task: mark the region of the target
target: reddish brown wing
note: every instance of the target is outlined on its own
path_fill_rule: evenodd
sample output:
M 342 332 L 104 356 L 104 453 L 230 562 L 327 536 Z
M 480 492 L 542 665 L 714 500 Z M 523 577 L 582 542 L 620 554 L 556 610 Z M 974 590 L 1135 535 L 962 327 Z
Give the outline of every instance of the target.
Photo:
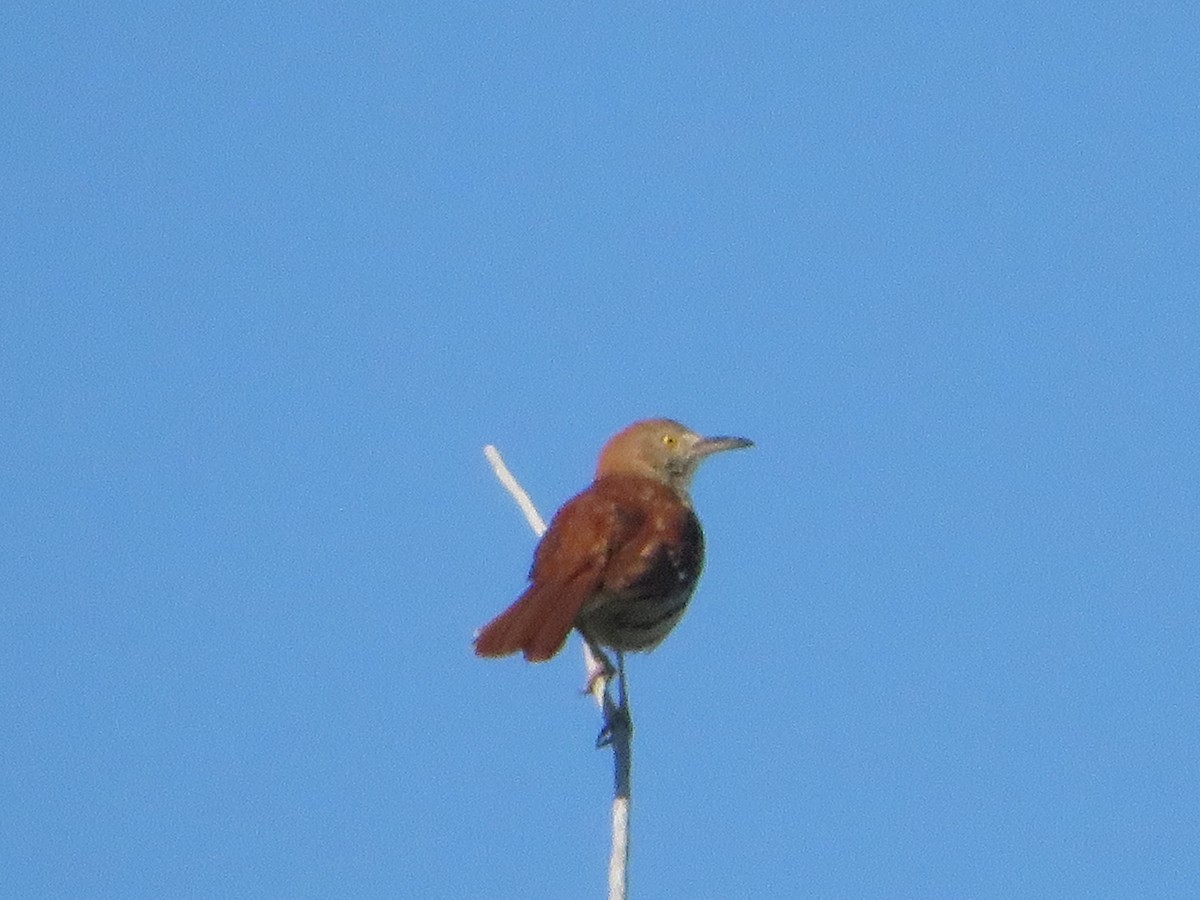
M 478 656 L 504 656 L 520 650 L 528 661 L 541 661 L 551 658 L 561 649 L 581 608 L 601 585 L 606 565 L 614 552 L 626 543 L 641 527 L 643 516 L 636 510 L 620 505 L 597 483 L 569 501 L 556 514 L 536 551 L 530 575 L 530 586 L 517 601 L 481 630 L 475 640 L 475 650 Z
M 690 594 L 700 574 L 704 556 L 704 538 L 698 520 L 691 509 L 676 502 L 668 494 L 667 499 L 651 507 L 653 514 L 644 516 L 636 534 L 631 535 L 620 547 L 616 547 L 602 586 L 605 591 L 621 595 L 626 601 L 635 601 L 644 597 L 663 597 L 682 592 Z
M 674 627 L 686 609 L 703 564 L 704 543 L 702 531 L 693 511 L 668 488 L 648 479 L 613 476 L 603 479 L 619 510 L 639 511 L 636 528 L 613 552 L 605 570 L 599 591 L 576 618 L 575 626 L 593 642 L 619 650 L 649 650 L 658 645 Z

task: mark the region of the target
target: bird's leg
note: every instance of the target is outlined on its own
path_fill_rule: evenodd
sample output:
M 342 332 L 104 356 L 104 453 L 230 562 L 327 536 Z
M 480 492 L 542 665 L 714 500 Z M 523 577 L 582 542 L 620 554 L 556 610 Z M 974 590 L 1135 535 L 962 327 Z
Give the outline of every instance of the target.
M 613 665 L 607 655 L 598 644 L 584 634 L 584 639 L 590 656 L 588 678 L 583 693 L 588 694 L 594 694 L 597 684 L 602 684 L 606 694 L 608 687 L 618 670 Z
M 613 702 L 606 688 L 603 699 L 604 724 L 596 742 L 597 749 L 612 744 L 617 737 L 619 731 L 625 731 L 625 742 L 629 739 L 632 728 L 632 721 L 629 709 L 625 678 L 624 655 L 622 651 L 617 651 L 617 664 L 616 675 L 618 679 L 617 702 Z
M 617 675 L 619 679 L 618 698 L 618 708 L 623 711 L 628 715 L 628 700 L 626 688 L 626 676 L 624 664 L 624 651 L 617 651 Z
M 628 703 L 625 680 L 623 651 L 616 651 L 617 664 L 615 665 L 597 642 L 581 631 L 588 651 L 589 678 L 584 692 L 593 695 L 601 706 L 604 723 L 595 743 L 598 749 L 613 743 L 619 729 L 624 729 L 627 734 L 632 725 L 628 710 Z M 617 682 L 617 699 L 614 703 L 612 687 L 615 678 Z

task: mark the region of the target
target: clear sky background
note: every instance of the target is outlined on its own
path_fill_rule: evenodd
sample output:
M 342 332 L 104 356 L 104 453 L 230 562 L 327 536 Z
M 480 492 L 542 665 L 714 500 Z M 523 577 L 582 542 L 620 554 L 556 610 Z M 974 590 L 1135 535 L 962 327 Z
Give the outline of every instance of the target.
M 705 433 L 748 435 L 758 446 L 707 463 L 693 492 L 709 541 L 708 567 L 686 618 L 661 649 L 629 663 L 636 721 L 632 885 L 634 897 L 1187 897 L 1200 881 L 1200 453 L 1200 16 L 1195 3 L 366 4 L 68 4 L 9 4 L 0 15 L 0 537 L 0 893 L 7 897 L 601 897 L 607 858 L 611 757 L 591 747 L 600 722 L 586 698 L 577 643 L 547 665 L 474 659 L 471 634 L 521 592 L 534 538 L 480 454 L 494 441 L 547 515 L 586 483 L 602 441 L 634 418 L 670 415 Z

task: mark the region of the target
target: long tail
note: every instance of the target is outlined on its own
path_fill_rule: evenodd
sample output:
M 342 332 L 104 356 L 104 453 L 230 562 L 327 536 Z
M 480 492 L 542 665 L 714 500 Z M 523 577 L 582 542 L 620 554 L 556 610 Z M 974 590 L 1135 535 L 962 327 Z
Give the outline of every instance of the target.
M 475 653 L 482 657 L 503 657 L 521 650 L 526 660 L 533 662 L 545 661 L 557 654 L 564 644 L 580 609 L 591 591 L 593 582 L 588 573 L 582 573 L 564 585 L 532 585 L 507 609 L 480 630 L 474 640 Z

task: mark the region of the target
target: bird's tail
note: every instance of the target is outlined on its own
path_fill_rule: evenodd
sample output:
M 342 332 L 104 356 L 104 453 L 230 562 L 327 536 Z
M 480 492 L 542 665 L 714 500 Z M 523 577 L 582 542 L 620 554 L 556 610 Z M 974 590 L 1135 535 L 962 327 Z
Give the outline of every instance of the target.
M 557 654 L 564 644 L 580 609 L 591 588 L 591 581 L 585 577 L 578 577 L 565 585 L 532 585 L 507 609 L 478 631 L 474 641 L 475 654 L 482 657 L 503 657 L 521 650 L 526 660 L 533 662 L 545 661 Z

